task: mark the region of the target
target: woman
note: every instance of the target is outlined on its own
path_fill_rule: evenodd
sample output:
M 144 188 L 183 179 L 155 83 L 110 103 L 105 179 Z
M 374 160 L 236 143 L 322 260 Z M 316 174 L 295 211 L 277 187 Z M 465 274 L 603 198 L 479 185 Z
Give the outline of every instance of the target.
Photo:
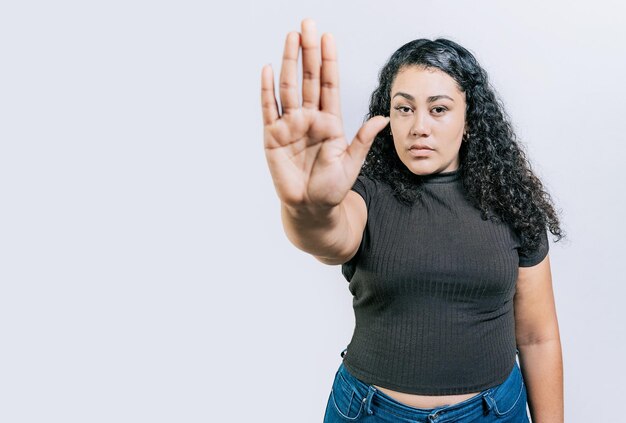
M 281 205 L 282 221 L 289 241 L 327 265 L 339 264 L 353 294 L 356 325 L 351 342 L 341 353 L 342 359 L 330 393 L 324 421 L 384 421 L 527 422 L 527 402 L 533 422 L 563 422 L 562 355 L 551 280 L 546 227 L 561 240 L 563 236 L 551 200 L 532 171 L 485 73 L 468 50 L 447 39 L 410 41 L 395 52 L 380 72 L 379 83 L 371 98 L 368 118 L 349 145 L 344 135 L 339 100 L 337 57 L 331 34 L 321 37 L 321 65 L 314 21 L 304 19 L 301 34 L 292 32 L 287 35 L 280 77 L 281 115 L 274 93 L 274 77 L 269 65 L 262 69 L 262 101 L 266 158 Z M 300 46 L 303 52 L 302 105 L 298 100 L 297 63 Z

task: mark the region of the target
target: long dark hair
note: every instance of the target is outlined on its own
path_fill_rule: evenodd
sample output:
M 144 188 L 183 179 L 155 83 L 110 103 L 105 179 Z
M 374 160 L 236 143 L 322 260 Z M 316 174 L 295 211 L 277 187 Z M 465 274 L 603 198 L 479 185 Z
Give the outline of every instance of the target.
M 544 189 L 540 180 L 534 173 L 522 147 L 517 141 L 512 125 L 494 88 L 490 85 L 487 73 L 468 50 L 453 41 L 443 38 L 434 40 L 418 39 L 404 45 L 395 51 L 380 71 L 378 85 L 371 96 L 367 119 L 378 115 L 389 116 L 391 88 L 398 71 L 410 66 L 441 70 L 454 79 L 459 89 L 466 94 L 466 119 L 469 136 L 461 144 L 459 153 L 461 178 L 468 199 L 480 210 L 483 220 L 503 221 L 509 223 L 520 238 L 522 253 L 535 250 L 546 227 L 557 237 L 556 242 L 564 237 L 551 197 Z M 410 205 L 420 197 L 422 192 L 421 177 L 411 172 L 399 158 L 394 146 L 390 124 L 376 136 L 360 173 L 385 183 L 392 188 L 394 196 L 402 203 Z

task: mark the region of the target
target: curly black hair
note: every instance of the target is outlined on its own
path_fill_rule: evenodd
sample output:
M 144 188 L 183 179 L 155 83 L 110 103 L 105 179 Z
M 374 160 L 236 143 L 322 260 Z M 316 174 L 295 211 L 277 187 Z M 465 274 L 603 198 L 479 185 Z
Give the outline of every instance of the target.
M 540 180 L 534 173 L 522 147 L 518 142 L 511 123 L 502 103 L 490 83 L 486 72 L 468 50 L 449 39 L 439 38 L 434 40 L 418 39 L 407 43 L 394 52 L 380 71 L 378 85 L 372 93 L 366 120 L 378 115 L 390 116 L 391 87 L 398 72 L 412 66 L 428 69 L 439 69 L 454 79 L 458 87 L 466 96 L 466 121 L 469 135 L 461 144 L 459 155 L 460 165 L 459 170 L 467 198 L 480 211 L 483 220 L 502 221 L 511 225 L 520 239 L 522 253 L 535 251 L 547 226 L 558 241 L 564 237 L 551 197 L 544 189 Z M 390 124 L 376 136 L 359 173 L 391 186 L 395 197 L 403 204 L 410 205 L 420 197 L 422 192 L 422 178 L 409 170 L 399 158 L 394 147 Z

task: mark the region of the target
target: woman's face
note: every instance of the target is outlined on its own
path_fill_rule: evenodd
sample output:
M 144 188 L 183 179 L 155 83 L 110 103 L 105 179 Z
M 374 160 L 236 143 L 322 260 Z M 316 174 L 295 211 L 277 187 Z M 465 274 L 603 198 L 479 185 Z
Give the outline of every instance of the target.
M 425 69 L 421 67 L 413 66 L 401 69 L 396 76 L 391 89 L 391 99 L 390 122 L 395 148 L 400 159 L 413 174 L 422 175 L 456 170 L 459 166 L 459 152 L 465 128 L 465 117 L 466 107 L 465 94 L 459 90 L 454 79 L 444 72 L 437 69 Z

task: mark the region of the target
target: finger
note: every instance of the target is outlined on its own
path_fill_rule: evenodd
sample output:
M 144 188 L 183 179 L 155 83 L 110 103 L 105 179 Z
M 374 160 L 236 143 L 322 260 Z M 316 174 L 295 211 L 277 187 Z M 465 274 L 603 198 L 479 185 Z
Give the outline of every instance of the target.
M 278 106 L 276 101 L 274 83 L 274 77 L 271 65 L 266 65 L 262 68 L 261 87 L 261 97 L 263 120 L 264 125 L 269 125 L 275 122 L 279 117 L 278 110 Z
M 361 167 L 376 136 L 382 129 L 386 127 L 389 122 L 389 117 L 375 116 L 363 124 L 352 142 L 347 149 L 348 157 L 353 163 L 357 162 Z
M 337 58 L 337 54 L 334 39 L 332 34 L 327 33 L 322 36 L 322 46 L 321 50 L 322 56 L 321 83 L 321 110 L 326 111 L 335 115 L 341 117 L 339 94 L 339 76 Z
M 311 19 L 306 19 L 302 21 L 302 51 L 303 73 L 303 89 L 302 94 L 303 102 L 303 107 L 319 109 L 320 87 L 320 55 L 315 22 Z
M 286 38 L 280 76 L 280 96 L 283 114 L 298 108 L 297 81 L 297 66 L 300 42 L 300 34 L 297 32 L 289 32 Z

